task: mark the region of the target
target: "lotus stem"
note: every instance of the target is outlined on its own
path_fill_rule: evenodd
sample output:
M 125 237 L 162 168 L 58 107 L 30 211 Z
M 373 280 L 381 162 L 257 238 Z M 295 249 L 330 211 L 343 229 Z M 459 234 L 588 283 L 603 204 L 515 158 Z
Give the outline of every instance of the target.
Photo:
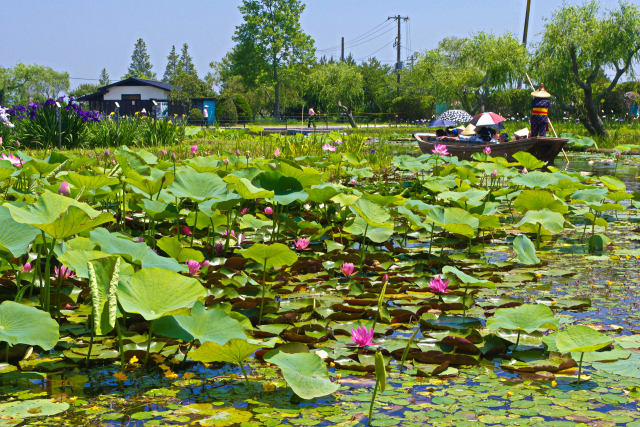
M 250 385 L 249 381 L 248 376 L 245 369 L 243 365 L 243 363 L 239 363 L 239 365 L 243 374 L 247 388 L 248 391 L 250 389 Z
M 404 364 L 408 355 L 409 350 L 420 328 L 417 326 L 410 338 L 406 346 L 402 355 L 400 366 L 401 371 L 401 373 L 404 368 Z
M 191 240 L 190 245 L 193 246 L 194 236 L 195 238 L 195 233 L 197 229 L 197 225 L 199 206 L 197 202 L 195 204 L 195 218 L 194 222 L 193 231 L 191 235 Z
M 5 363 L 8 364 L 9 362 L 9 344 L 10 343 L 6 342 L 5 353 Z
M 118 350 L 121 363 L 122 367 L 125 364 L 123 347 L 122 340 L 122 332 L 119 319 L 117 319 L 116 322 L 116 330 L 118 341 Z
M 377 376 L 376 378 L 376 382 L 374 388 L 372 397 L 369 410 L 368 423 L 367 425 L 370 427 L 372 419 L 374 402 L 377 395 L 377 393 L 379 386 L 379 380 Z
M 262 285 L 262 295 L 261 299 L 259 315 L 258 324 L 261 324 L 262 320 L 264 304 L 266 285 L 266 261 L 265 264 L 263 268 Z
M 361 270 L 363 269 L 365 256 L 366 246 L 366 237 L 368 229 L 368 224 L 366 224 L 362 239 L 360 266 Z
M 517 338 L 515 345 L 511 352 L 512 355 L 516 350 L 519 344 L 520 337 L 521 333 L 522 332 L 518 331 Z
M 581 382 L 581 378 L 582 364 L 583 360 L 584 352 L 581 352 L 580 360 L 579 363 L 578 380 L 578 384 L 579 386 Z
M 85 362 L 86 366 L 87 364 L 87 367 L 90 361 L 91 354 L 94 341 L 95 334 L 95 330 L 92 326 L 91 331 L 89 347 L 87 355 Z M 95 313 L 92 315 L 95 316 Z
M 194 344 L 194 340 L 192 340 L 189 345 L 183 359 L 183 363 L 186 362 L 188 355 L 189 352 L 192 348 Z
M 149 333 L 147 341 L 147 346 L 146 351 L 144 364 L 145 368 L 147 367 L 148 363 L 150 348 L 152 338 L 153 326 L 153 321 L 150 321 L 149 329 Z
M 428 254 L 430 258 L 432 251 L 432 247 L 434 232 L 435 223 L 433 221 L 432 223 L 430 236 L 429 245 L 429 250 Z

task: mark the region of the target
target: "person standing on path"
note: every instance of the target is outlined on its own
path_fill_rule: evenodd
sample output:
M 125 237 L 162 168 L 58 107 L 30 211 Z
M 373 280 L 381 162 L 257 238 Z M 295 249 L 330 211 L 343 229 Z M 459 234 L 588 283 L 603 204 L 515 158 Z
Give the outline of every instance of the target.
M 208 110 L 208 106 L 206 105 L 205 104 L 203 111 L 203 117 L 205 124 L 205 125 L 208 129 L 209 119 Z
M 551 95 L 545 89 L 542 83 L 539 89 L 530 93 L 534 97 L 531 103 L 532 112 L 530 121 L 531 125 L 531 137 L 540 136 L 545 137 L 548 129 L 548 110 L 550 106 L 550 99 Z
M 316 113 L 313 106 L 312 105 L 309 109 L 308 114 L 308 127 L 309 129 L 313 121 L 314 125 L 315 128 L 315 123 L 314 123 L 316 119 Z

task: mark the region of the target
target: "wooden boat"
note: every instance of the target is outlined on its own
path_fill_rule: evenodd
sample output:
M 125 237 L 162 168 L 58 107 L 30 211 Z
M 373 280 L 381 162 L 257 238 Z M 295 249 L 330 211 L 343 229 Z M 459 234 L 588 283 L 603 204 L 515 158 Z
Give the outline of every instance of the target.
M 436 145 L 445 144 L 451 156 L 456 156 L 461 160 L 470 160 L 473 153 L 482 153 L 486 146 L 491 147 L 491 156 L 498 157 L 505 157 L 510 161 L 514 161 L 513 154 L 522 151 L 529 152 L 541 161 L 552 162 L 562 149 L 568 140 L 564 138 L 542 137 L 533 137 L 501 143 L 468 143 L 445 137 L 439 139 L 434 133 L 414 133 L 413 136 L 417 140 L 421 150 L 423 153 L 430 154 Z

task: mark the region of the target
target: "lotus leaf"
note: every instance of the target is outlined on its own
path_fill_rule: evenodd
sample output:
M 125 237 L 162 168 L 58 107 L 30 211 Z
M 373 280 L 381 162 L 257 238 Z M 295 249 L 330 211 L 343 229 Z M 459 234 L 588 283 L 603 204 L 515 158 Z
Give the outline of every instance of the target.
M 545 208 L 541 210 L 532 210 L 527 212 L 517 225 L 519 227 L 526 232 L 537 233 L 539 225 L 541 228 L 540 232 L 544 231 L 548 234 L 557 234 L 563 231 L 565 221 L 563 215 Z
M 535 169 L 542 168 L 546 163 L 539 160 L 531 154 L 527 152 L 517 152 L 513 156 L 522 166 L 531 171 Z
M 536 254 L 536 250 L 534 245 L 528 237 L 524 235 L 519 235 L 514 239 L 513 244 L 514 251 L 515 251 L 519 262 L 526 265 L 532 265 L 539 264 L 540 260 Z
M 559 351 L 563 353 L 574 352 L 592 352 L 608 346 L 613 342 L 613 339 L 587 326 L 581 325 L 571 325 L 560 331 L 556 335 L 555 343 Z
M 69 403 L 63 402 L 56 402 L 50 399 L 34 399 L 32 400 L 14 401 L 12 402 L 0 403 L 0 418 L 5 419 L 19 419 L 31 417 L 52 416 L 66 411 L 69 407 Z
M 366 199 L 359 199 L 349 208 L 355 213 L 365 220 L 370 227 L 389 228 L 393 228 L 393 225 L 388 223 L 390 215 L 387 209 L 373 202 Z
M 209 341 L 220 345 L 224 345 L 232 339 L 247 339 L 242 324 L 228 315 L 223 309 L 215 308 L 205 309 L 204 305 L 199 301 L 192 307 L 190 316 L 177 315 L 172 317 L 179 326 L 191 336 L 201 342 Z
M 187 198 L 194 201 L 201 202 L 214 197 L 219 198 L 226 196 L 227 190 L 227 185 L 216 173 L 200 172 L 200 173 L 189 167 L 184 167 L 177 171 L 175 180 L 166 190 L 178 198 Z
M 58 323 L 54 321 L 48 313 L 28 306 L 11 301 L 5 301 L 0 304 L 0 342 L 6 342 L 10 345 L 25 344 L 39 346 L 46 350 L 53 348 L 58 341 L 59 335 Z
M 522 331 L 529 334 L 542 329 L 558 329 L 558 322 L 550 308 L 542 304 L 524 304 L 517 307 L 503 308 L 497 309 L 494 315 L 487 319 L 487 329 L 493 330 L 504 329 L 516 331 Z
M 18 257 L 26 253 L 30 244 L 40 232 L 37 227 L 17 222 L 12 218 L 8 209 L 4 206 L 0 206 L 0 252 L 9 253 L 13 257 Z
M 251 259 L 263 265 L 267 270 L 273 268 L 279 268 L 284 265 L 289 266 L 297 261 L 298 257 L 289 247 L 280 243 L 275 243 L 270 245 L 258 244 L 253 244 L 250 248 L 241 250 L 240 253 L 243 257 Z
M 261 347 L 260 345 L 252 344 L 243 339 L 233 338 L 223 345 L 208 341 L 204 343 L 190 354 L 193 360 L 207 363 L 216 362 L 220 362 L 231 363 L 240 365 L 248 357 Z
M 523 190 L 516 198 L 513 203 L 515 209 L 521 212 L 546 209 L 563 214 L 568 213 L 568 206 L 563 201 L 556 198 L 551 192 L 544 190 Z

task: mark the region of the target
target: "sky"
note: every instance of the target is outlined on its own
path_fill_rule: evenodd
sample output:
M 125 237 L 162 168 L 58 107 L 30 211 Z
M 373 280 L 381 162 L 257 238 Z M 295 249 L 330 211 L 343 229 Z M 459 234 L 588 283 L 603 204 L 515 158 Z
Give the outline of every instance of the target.
M 45 0 L 13 1 L 3 0 L 0 22 L 3 41 L 0 48 L 0 66 L 9 67 L 21 62 L 45 65 L 70 74 L 72 88 L 81 83 L 96 83 L 100 72 L 105 66 L 113 82 L 126 73 L 135 41 L 140 37 L 145 40 L 155 71 L 161 79 L 172 43 L 179 49 L 186 42 L 199 74 L 203 76 L 210 71 L 209 62 L 220 60 L 234 45 L 232 38 L 236 26 L 241 24 L 242 17 L 238 9 L 241 0 Z M 318 55 L 339 57 L 340 37 L 345 37 L 346 55 L 350 53 L 359 61 L 374 56 L 388 64 L 395 64 L 396 52 L 394 45 L 398 25 L 386 19 L 391 16 L 409 17 L 409 22 L 402 24 L 402 56 L 405 61 L 412 53 L 434 48 L 443 37 L 462 37 L 481 31 L 499 34 L 510 32 L 521 40 L 527 0 L 306 0 L 306 9 L 301 19 L 302 29 L 315 40 Z M 532 0 L 528 42 L 533 43 L 539 40 L 545 22 L 562 3 L 582 3 L 582 0 Z M 599 0 L 604 9 L 617 6 L 617 0 Z

